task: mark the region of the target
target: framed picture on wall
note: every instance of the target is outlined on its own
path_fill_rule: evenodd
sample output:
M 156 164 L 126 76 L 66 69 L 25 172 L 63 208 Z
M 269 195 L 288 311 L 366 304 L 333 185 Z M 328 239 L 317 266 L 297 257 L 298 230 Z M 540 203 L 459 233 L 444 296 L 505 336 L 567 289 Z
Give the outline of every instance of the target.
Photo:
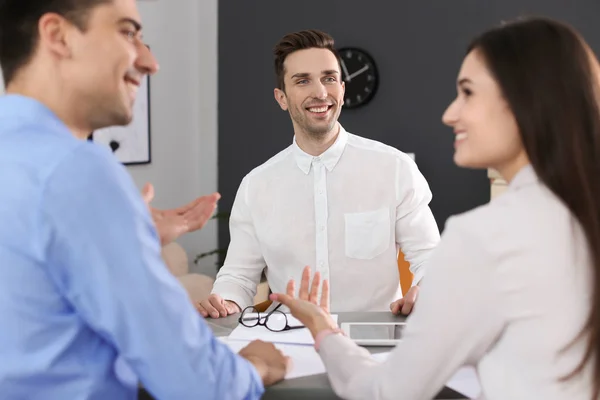
M 133 118 L 131 123 L 126 126 L 116 126 L 100 129 L 91 133 L 89 140 L 93 141 L 110 148 L 120 162 L 126 165 L 147 164 L 151 162 L 151 135 L 150 112 L 150 77 L 146 75 L 139 88 L 134 105 Z

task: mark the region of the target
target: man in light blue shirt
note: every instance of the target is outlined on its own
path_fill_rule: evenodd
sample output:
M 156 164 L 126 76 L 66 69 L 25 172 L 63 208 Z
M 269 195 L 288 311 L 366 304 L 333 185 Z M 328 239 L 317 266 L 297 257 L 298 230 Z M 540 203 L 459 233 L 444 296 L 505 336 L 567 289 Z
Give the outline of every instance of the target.
M 8 94 L 0 98 L 0 397 L 13 399 L 131 399 L 137 396 L 138 380 L 157 399 L 256 399 L 263 393 L 263 387 L 284 377 L 289 361 L 271 344 L 255 341 L 236 355 L 214 337 L 202 318 L 198 315 L 185 292 L 164 265 L 160 255 L 160 242 L 148 209 L 125 170 L 108 151 L 84 139 L 90 131 L 112 125 L 130 123 L 136 91 L 144 76 L 158 71 L 156 61 L 141 40 L 139 15 L 133 0 L 0 0 L 0 62 Z

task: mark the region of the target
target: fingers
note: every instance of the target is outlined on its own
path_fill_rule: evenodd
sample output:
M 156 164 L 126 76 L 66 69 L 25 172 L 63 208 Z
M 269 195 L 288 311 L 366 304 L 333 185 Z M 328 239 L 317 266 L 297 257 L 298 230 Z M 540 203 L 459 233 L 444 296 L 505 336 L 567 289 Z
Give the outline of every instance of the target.
M 413 286 L 409 291 L 404 298 L 405 300 L 401 310 L 402 314 L 407 315 L 411 313 L 413 309 L 419 293 L 420 288 L 417 286 Z
M 227 310 L 225 307 L 225 302 L 220 296 L 214 295 L 210 295 L 212 296 L 216 296 L 211 298 L 209 295 L 209 298 L 211 303 L 216 310 L 219 314 L 217 317 L 213 317 L 218 319 L 219 315 L 225 318 L 228 314 Z
M 286 294 L 291 297 L 294 297 L 295 293 L 295 282 L 292 278 L 288 283 L 286 289 Z
M 320 306 L 325 312 L 329 313 L 329 282 L 326 278 L 323 282 L 323 283 Z
M 204 224 L 212 215 L 216 207 L 216 203 L 201 202 L 197 205 L 188 209 L 182 213 L 176 213 L 177 215 L 181 215 L 192 224 Z
M 404 304 L 404 298 L 402 298 L 390 304 L 390 309 L 393 315 L 398 315 L 401 309 Z
M 318 292 L 320 284 L 320 279 L 321 277 L 320 272 L 317 271 L 314 276 L 309 296 L 309 301 L 314 304 L 318 304 Z
M 224 305 L 227 311 L 228 316 L 229 315 L 241 312 L 241 309 L 236 302 L 226 300 L 225 302 L 224 300 Z
M 144 201 L 147 205 L 149 205 L 153 199 L 155 194 L 153 185 L 150 183 L 146 183 L 142 189 L 141 193 Z
M 293 312 L 292 307 L 293 309 L 293 304 L 294 300 L 293 296 L 291 296 L 284 294 L 278 293 L 274 293 L 269 296 L 269 300 L 275 301 L 281 303 L 286 306 Z
M 195 306 L 197 310 L 204 318 L 208 317 L 208 313 L 204 307 L 202 306 L 200 302 L 198 303 L 196 303 Z
M 199 304 L 199 309 L 205 311 L 200 313 L 205 317 L 219 318 L 219 312 L 212 305 L 208 299 L 204 299 L 206 300 L 202 300 Z
M 216 206 L 216 204 L 221 197 L 221 195 L 217 192 L 208 195 L 202 196 L 197 198 L 191 202 L 176 209 L 175 210 L 178 214 L 182 214 L 187 212 L 197 207 L 200 203 L 204 203 L 211 204 L 211 203 Z
M 198 199 L 192 203 L 186 206 L 184 211 L 179 213 L 191 216 L 200 216 L 208 214 L 212 215 L 217 205 L 217 199 L 213 196 L 205 196 L 205 197 Z
M 406 315 L 410 314 L 413 308 L 414 304 L 414 302 L 410 301 L 405 301 L 403 305 L 401 310 L 402 314 Z
M 255 366 L 265 385 L 269 386 L 285 378 L 287 372 L 291 367 L 291 358 L 287 356 L 278 348 L 272 343 L 263 342 L 259 340 L 255 340 L 239 351 L 239 355 L 245 358 Z
M 186 224 L 188 227 L 189 231 L 194 231 L 203 228 L 205 224 L 209 221 L 213 214 L 217 206 L 215 201 L 207 202 L 209 201 L 204 201 L 199 203 L 195 206 L 189 209 L 183 213 L 176 215 L 181 215 L 185 218 Z
M 207 315 L 213 318 L 219 318 L 220 316 L 224 317 L 228 315 L 227 311 L 225 307 L 223 299 L 219 296 L 215 294 L 211 294 L 208 298 L 200 302 L 200 306 L 206 311 Z
M 309 266 L 306 266 L 303 271 L 301 280 L 301 284 L 299 293 L 298 297 L 302 300 L 308 300 L 309 296 L 309 290 L 310 278 L 311 270 Z

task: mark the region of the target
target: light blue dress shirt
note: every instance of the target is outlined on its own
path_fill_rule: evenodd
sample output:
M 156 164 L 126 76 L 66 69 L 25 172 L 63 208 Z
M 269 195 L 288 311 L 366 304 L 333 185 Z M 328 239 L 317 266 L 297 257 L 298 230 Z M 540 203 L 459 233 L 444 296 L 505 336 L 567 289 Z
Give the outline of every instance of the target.
M 138 379 L 156 399 L 255 399 L 261 396 L 264 389 L 260 378 L 249 362 L 233 353 L 214 337 L 210 329 L 196 311 L 182 288 L 162 262 L 158 236 L 146 206 L 127 172 L 109 151 L 93 143 L 76 139 L 62 122 L 47 108 L 33 99 L 15 95 L 0 96 L 0 397 L 4 399 L 132 399 L 137 397 Z

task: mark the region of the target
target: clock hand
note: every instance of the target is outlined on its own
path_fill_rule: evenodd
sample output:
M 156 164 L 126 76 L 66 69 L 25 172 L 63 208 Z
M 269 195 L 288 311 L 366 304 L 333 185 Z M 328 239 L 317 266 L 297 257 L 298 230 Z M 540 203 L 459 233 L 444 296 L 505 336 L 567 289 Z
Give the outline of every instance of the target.
M 348 76 L 350 75 L 344 62 L 343 59 L 340 59 L 340 62 L 344 73 L 346 77 L 347 78 L 343 80 L 348 82 L 352 79 Z
M 348 75 L 348 81 L 349 81 L 353 78 L 354 78 L 364 72 L 369 69 L 369 65 L 365 65 L 364 67 L 350 75 L 349 77 Z

